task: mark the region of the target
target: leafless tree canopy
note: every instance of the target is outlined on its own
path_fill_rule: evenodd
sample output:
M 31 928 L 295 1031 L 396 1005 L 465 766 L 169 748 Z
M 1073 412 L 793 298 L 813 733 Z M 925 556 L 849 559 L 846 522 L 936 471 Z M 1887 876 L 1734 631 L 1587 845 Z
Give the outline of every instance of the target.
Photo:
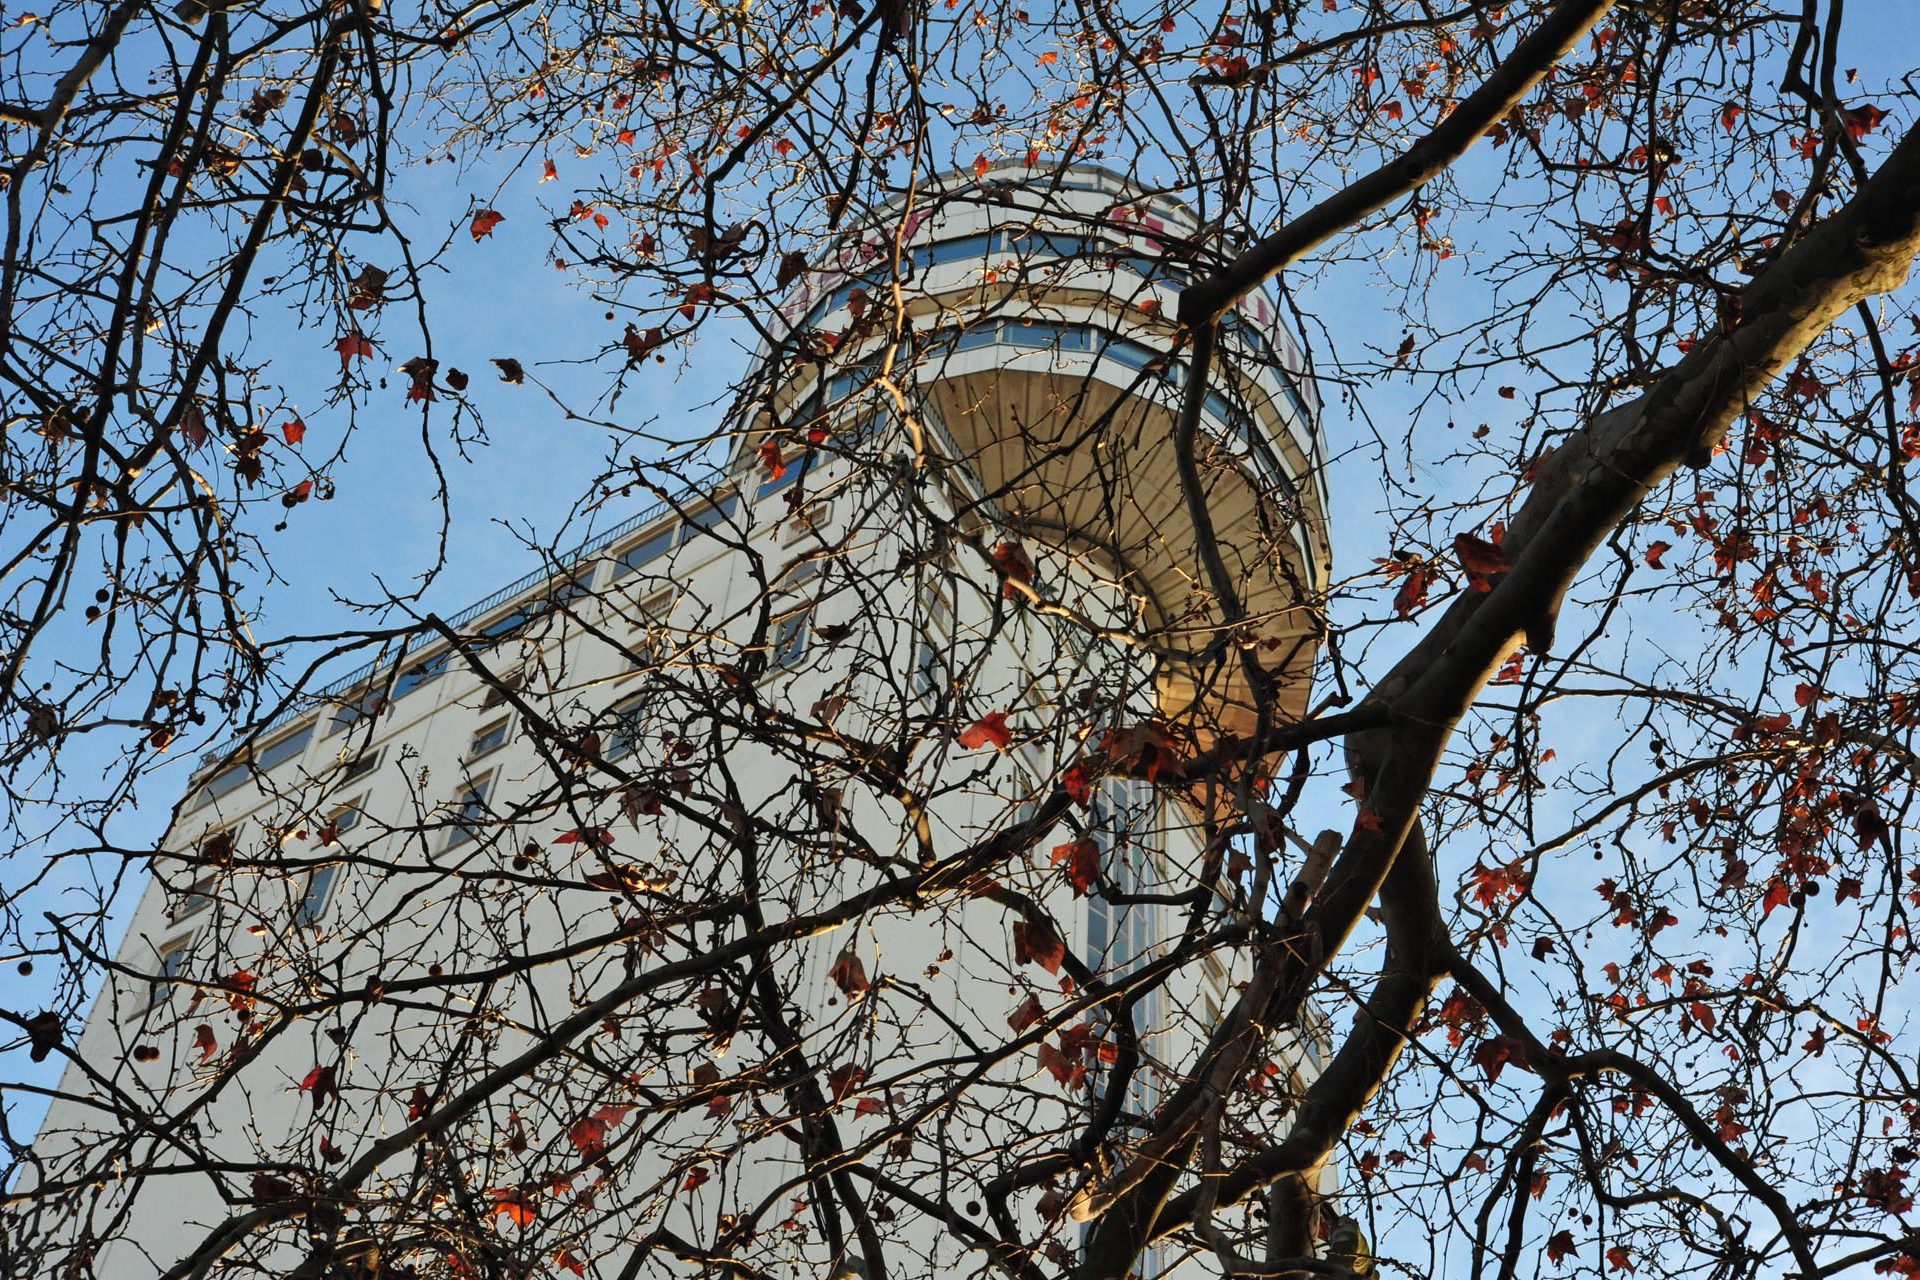
M 1268 4 L 850 0 L 50 3 L 0 30 L 0 802 L 6 807 L 0 1024 L 5 1275 L 228 1276 L 1129 1276 L 1181 1263 L 1213 1275 L 1920 1276 L 1918 1041 L 1908 989 L 1920 871 L 1907 862 L 1920 621 L 1920 321 L 1906 277 L 1920 245 L 1920 102 L 1885 3 L 1782 0 L 1273 0 Z M 1114 311 L 1174 354 L 1139 371 L 1164 414 L 1071 404 L 1064 434 L 1003 407 L 1020 462 L 960 456 L 930 389 L 965 339 L 920 298 L 909 224 L 965 206 L 1040 210 L 1088 165 L 1125 190 L 1075 237 L 1043 229 L 982 249 L 981 315 L 1018 317 L 1068 269 L 1108 271 Z M 581 494 L 550 494 L 534 605 L 456 615 L 432 588 L 460 554 L 448 476 L 489 460 L 484 407 L 606 434 L 605 471 Z M 355 503 L 356 459 L 434 507 L 439 550 L 304 630 L 275 619 L 277 567 L 322 503 Z M 1250 503 L 1205 406 L 1288 362 L 1239 319 L 1258 302 L 1299 335 L 1327 439 Z M 468 709 L 511 716 L 525 762 L 471 786 L 378 735 L 425 680 L 462 681 Z M 476 302 L 505 279 L 559 272 L 578 289 L 542 346 L 455 367 Z M 1161 458 L 1186 584 L 1145 583 L 1119 530 L 1148 484 L 1097 462 L 1122 442 Z M 170 906 L 212 922 L 179 954 L 122 949 L 116 919 L 151 872 Z M 160 1249 L 129 1205 L 190 1183 L 221 1210 Z M 124 839 L 130 807 L 174 804 L 184 756 L 215 748 L 160 850 Z M 274 770 L 275 732 L 316 709 L 339 766 Z M 266 795 L 240 837 L 209 830 L 199 797 L 227 776 Z M 669 520 L 679 549 L 645 562 L 605 533 L 647 509 Z M 652 415 L 666 388 L 702 383 L 713 410 L 681 422 Z M 1068 910 L 1153 937 L 1082 948 Z M 1185 206 L 1192 227 L 1128 241 L 1153 202 Z M 722 550 L 740 567 L 723 593 L 683 566 Z M 1196 823 L 1190 858 L 1133 856 Z M 1228 998 L 1215 1009 L 1180 996 L 1211 970 Z M 301 904 L 322 881 L 336 896 L 321 924 Z M 771 506 L 719 497 L 786 483 Z

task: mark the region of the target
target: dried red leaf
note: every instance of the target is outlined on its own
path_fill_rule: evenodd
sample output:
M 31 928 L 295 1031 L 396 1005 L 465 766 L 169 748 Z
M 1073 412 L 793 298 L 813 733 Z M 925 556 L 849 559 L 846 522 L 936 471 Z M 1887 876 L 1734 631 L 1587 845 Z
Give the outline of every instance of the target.
M 1859 107 L 1842 110 L 1841 115 L 1844 126 L 1849 135 L 1856 141 L 1860 141 L 1875 130 L 1885 118 L 1885 111 L 1872 104 L 1863 104 Z
M 1065 957 L 1064 941 L 1050 923 L 1043 920 L 1020 920 L 1013 924 L 1014 959 L 1016 963 L 1036 963 L 1051 974 L 1059 974 Z
M 492 209 L 482 209 L 474 214 L 469 227 L 473 240 L 477 242 L 489 236 L 504 219 L 504 215 Z
M 1145 777 L 1148 782 L 1156 782 L 1163 772 L 1174 780 L 1182 775 L 1182 762 L 1169 733 L 1159 724 L 1149 722 L 1109 730 L 1103 738 L 1102 749 L 1129 772 Z
M 788 469 L 778 438 L 770 436 L 759 446 L 758 455 L 769 482 L 777 482 L 784 477 Z
M 367 337 L 356 332 L 341 336 L 334 345 L 344 368 L 349 366 L 354 359 L 371 358 L 375 353 L 373 345 Z
M 1022 1033 L 1043 1018 L 1044 1010 L 1036 995 L 1029 993 L 1025 1000 L 1009 1015 L 1008 1022 L 1013 1032 L 1017 1034 Z
M 1547 1243 L 1546 1250 L 1549 1260 L 1556 1264 L 1561 1262 L 1575 1251 L 1577 1246 L 1571 1232 L 1563 1229 L 1550 1237 Z
M 867 1074 L 864 1068 L 851 1064 L 847 1064 L 831 1069 L 826 1076 L 832 1097 L 835 1102 L 842 1101 L 860 1087 L 866 1078 Z
M 1051 1073 L 1057 1082 L 1070 1087 L 1079 1087 L 1085 1083 L 1088 1073 L 1084 1064 L 1051 1043 L 1043 1041 L 1036 1047 L 1040 1065 Z
M 1101 869 L 1101 849 L 1095 841 L 1083 838 L 1052 848 L 1049 865 L 1060 866 L 1064 864 L 1066 877 L 1074 889 L 1076 897 L 1085 896 L 1099 880 Z
M 537 1212 L 530 1194 L 521 1188 L 495 1188 L 490 1192 L 494 1205 L 494 1213 L 496 1217 L 503 1215 L 519 1226 L 528 1226 L 537 1218 Z
M 330 1065 L 316 1065 L 304 1078 L 299 1087 L 300 1092 L 311 1093 L 316 1112 L 324 1108 L 330 1098 L 338 1098 L 338 1090 L 335 1068 Z
M 985 714 L 956 736 L 957 745 L 969 750 L 975 750 L 990 744 L 1000 750 L 1007 750 L 1012 744 L 1012 734 L 1005 717 L 1005 713 L 996 711 Z
M 1422 564 L 1407 571 L 1393 601 L 1393 607 L 1397 616 L 1406 617 L 1426 603 L 1428 591 L 1437 576 Z
M 870 985 L 861 960 L 852 948 L 848 947 L 840 953 L 827 974 L 845 996 L 852 997 L 866 991 Z
M 1502 1035 L 1490 1038 L 1481 1042 L 1472 1055 L 1472 1061 L 1485 1070 L 1490 1083 L 1497 1081 L 1504 1067 L 1510 1063 L 1523 1069 L 1529 1069 L 1526 1048 L 1523 1042 L 1515 1038 Z
M 688 287 L 679 310 L 682 316 L 690 320 L 696 316 L 699 304 L 711 301 L 715 292 L 712 285 L 700 281 Z
M 1470 582 L 1474 590 L 1483 592 L 1491 590 L 1491 579 L 1511 570 L 1512 564 L 1505 552 L 1499 545 L 1462 532 L 1454 538 L 1453 546 L 1456 556 L 1469 575 Z
M 1004 542 L 995 546 L 990 553 L 991 559 L 1004 580 L 1003 593 L 1010 598 L 1018 598 L 1022 593 L 1016 589 L 1016 584 L 1030 586 L 1036 576 L 1036 568 L 1024 549 L 1018 543 Z
M 399 366 L 399 371 L 409 377 L 409 386 L 406 397 L 409 402 L 431 402 L 435 400 L 434 380 L 437 375 L 439 361 L 422 356 L 411 358 Z

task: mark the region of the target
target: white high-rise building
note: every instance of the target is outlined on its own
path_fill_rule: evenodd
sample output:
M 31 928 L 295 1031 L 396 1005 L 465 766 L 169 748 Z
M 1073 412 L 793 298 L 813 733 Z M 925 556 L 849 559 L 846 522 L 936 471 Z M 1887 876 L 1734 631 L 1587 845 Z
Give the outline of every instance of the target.
M 1298 345 L 1260 294 L 1230 324 L 1191 460 L 1222 562 L 1209 569 L 1178 474 L 1175 411 L 1187 375 L 1171 340 L 1192 212 L 1093 168 L 960 176 L 887 210 L 795 285 L 730 420 L 727 463 L 682 489 L 636 467 L 626 520 L 296 706 L 196 775 L 42 1128 L 16 1225 L 52 1275 L 254 1274 L 933 1275 L 974 1269 L 1011 1233 L 1057 1262 L 1079 1243 L 1065 1170 L 1125 1161 L 1131 1131 L 1172 1093 L 1242 977 L 1203 931 L 1261 906 L 1227 845 L 1202 832 L 1219 802 L 1139 777 L 1254 730 L 1245 654 L 1279 681 L 1279 715 L 1304 709 L 1328 556 L 1315 398 Z M 1311 1037 L 1270 1063 L 1276 1093 L 1319 1066 Z M 1232 621 L 1210 575 L 1223 569 L 1240 598 Z M 1180 1265 L 1164 1245 L 1147 1268 Z

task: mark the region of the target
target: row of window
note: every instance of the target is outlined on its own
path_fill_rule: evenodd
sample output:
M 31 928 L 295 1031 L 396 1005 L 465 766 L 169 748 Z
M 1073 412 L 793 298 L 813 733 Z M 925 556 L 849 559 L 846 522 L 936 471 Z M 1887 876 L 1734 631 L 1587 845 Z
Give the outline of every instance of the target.
M 324 739 L 339 736 L 438 678 L 453 666 L 454 656 L 450 651 L 405 666 L 393 679 L 390 689 L 378 678 L 356 692 L 343 695 L 325 719 Z M 247 758 L 233 762 L 210 777 L 187 807 L 192 809 L 232 792 L 245 782 L 303 754 L 315 735 L 315 723 L 310 722 L 274 741 Z M 732 495 L 640 541 L 616 558 L 610 582 L 617 582 L 637 572 L 645 563 L 731 517 L 739 504 L 737 496 Z M 474 634 L 487 643 L 505 638 L 548 611 L 591 590 L 592 566 L 564 582 L 542 599 L 512 609 Z M 498 689 L 489 688 L 483 707 L 497 706 L 505 699 Z M 659 616 L 643 604 L 643 615 Z
M 327 903 L 339 866 L 331 863 L 313 870 L 295 913 L 295 922 L 304 926 L 317 922 Z M 511 736 L 512 716 L 502 716 L 485 721 L 472 735 L 462 761 L 469 764 L 485 758 L 506 745 Z M 208 872 L 199 876 L 168 913 L 168 923 L 175 926 L 211 906 L 216 872 Z M 200 841 L 195 854 L 202 864 L 225 862 L 238 836 L 238 826 L 212 831 Z M 326 824 L 330 841 L 342 837 L 359 825 L 364 797 L 334 809 Z M 376 768 L 382 753 L 377 748 L 358 757 L 343 768 L 336 782 L 345 785 L 369 774 Z M 303 741 L 311 730 L 293 736 Z
M 913 247 L 904 257 L 904 279 L 914 280 L 933 267 L 962 261 L 983 261 L 1002 254 L 1028 266 L 1042 260 L 1061 262 L 1074 260 L 1107 270 L 1123 269 L 1144 279 L 1163 279 L 1181 288 L 1192 281 L 1190 266 L 1141 253 L 1129 244 L 1076 233 L 1034 229 L 1002 228 Z M 857 290 L 876 296 L 892 279 L 890 270 L 870 272 L 844 282 L 811 305 L 795 330 L 811 329 L 821 318 L 847 305 Z
M 1145 279 L 1163 278 L 1182 288 L 1193 279 L 1188 265 L 1138 254 L 1128 246 L 1070 233 L 1003 229 L 961 237 L 915 248 L 908 257 L 914 276 L 933 266 L 957 261 L 988 258 L 995 254 L 1011 254 L 1026 262 L 1036 257 L 1058 260 L 1079 259 L 1113 268 L 1123 268 Z M 1305 402 L 1268 335 L 1237 310 L 1227 317 L 1223 326 L 1283 374 L 1284 393 L 1305 422 L 1310 416 Z M 796 329 L 809 329 L 823 317 L 847 305 L 857 291 L 875 293 L 890 280 L 886 273 L 870 273 L 843 283 L 812 305 Z
M 1024 349 L 1093 354 L 1096 359 L 1110 360 L 1125 368 L 1149 374 L 1173 388 L 1185 385 L 1186 366 L 1145 344 L 1117 336 L 1093 324 L 1007 318 L 985 320 L 962 329 L 937 330 L 920 349 L 920 358 L 937 359 L 946 354 L 1002 345 Z M 1287 484 L 1288 476 L 1254 427 L 1249 413 L 1236 410 L 1225 395 L 1215 389 L 1205 396 L 1205 411 L 1224 428 L 1226 437 L 1249 458 L 1265 491 L 1273 491 Z M 877 374 L 878 365 L 870 361 L 827 378 L 805 417 L 817 417 L 868 384 Z M 1290 378 L 1282 378 L 1284 387 L 1303 422 L 1307 421 L 1305 406 Z

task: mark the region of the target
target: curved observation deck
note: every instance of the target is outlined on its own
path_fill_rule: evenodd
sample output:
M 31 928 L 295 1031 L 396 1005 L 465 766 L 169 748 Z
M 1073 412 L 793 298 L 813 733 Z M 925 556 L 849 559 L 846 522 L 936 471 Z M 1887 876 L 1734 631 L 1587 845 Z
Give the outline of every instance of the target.
M 741 440 L 741 459 L 750 459 L 768 431 L 798 439 L 808 423 L 864 421 L 863 389 L 891 351 L 895 383 L 911 390 L 928 449 L 956 465 L 992 517 L 1018 536 L 1096 561 L 1139 602 L 1140 637 L 1158 656 L 1159 712 L 1203 749 L 1223 733 L 1249 737 L 1256 723 L 1238 649 L 1248 645 L 1279 678 L 1281 718 L 1304 714 L 1319 635 L 1318 599 L 1330 569 L 1318 404 L 1300 348 L 1265 294 L 1250 296 L 1225 327 L 1205 407 L 1198 458 L 1205 508 L 1243 614 L 1235 632 L 1203 566 L 1196 528 L 1178 477 L 1174 429 L 1188 374 L 1174 341 L 1178 293 L 1194 276 L 1183 254 L 1198 221 L 1183 204 L 1142 192 L 1104 170 L 1078 167 L 1040 175 L 1018 168 L 949 177 L 915 201 L 884 209 L 864 236 L 847 238 L 834 268 L 809 273 L 783 305 L 783 358 L 803 351 L 815 359 L 761 359 L 772 413 Z

